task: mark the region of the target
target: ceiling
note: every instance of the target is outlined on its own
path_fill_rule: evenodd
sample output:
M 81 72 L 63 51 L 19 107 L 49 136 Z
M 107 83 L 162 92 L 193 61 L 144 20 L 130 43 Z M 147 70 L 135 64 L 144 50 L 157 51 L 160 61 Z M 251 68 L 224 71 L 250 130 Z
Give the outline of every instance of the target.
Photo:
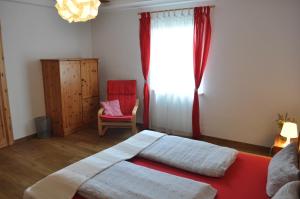
M 178 6 L 189 5 L 194 4 L 192 5 L 199 4 L 212 4 L 210 3 L 216 0 L 110 0 L 110 3 L 101 5 L 101 9 L 105 10 L 110 9 L 134 9 L 153 8 L 157 7 L 174 6 Z M 56 0 L 0 0 L 1 1 L 17 2 L 19 3 L 36 5 L 40 6 L 53 7 L 55 4 Z

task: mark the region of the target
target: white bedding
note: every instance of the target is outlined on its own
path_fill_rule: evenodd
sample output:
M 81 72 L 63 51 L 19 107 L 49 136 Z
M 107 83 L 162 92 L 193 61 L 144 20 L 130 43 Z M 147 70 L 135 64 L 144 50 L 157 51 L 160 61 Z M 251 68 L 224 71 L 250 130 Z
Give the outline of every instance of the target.
M 205 183 L 202 183 L 188 179 L 172 175 L 136 165 L 126 161 L 122 161 L 107 169 L 86 182 L 80 187 L 78 193 L 87 199 L 169 199 L 214 199 L 216 195 L 217 191 L 209 185 Z
M 176 136 L 164 136 L 155 142 L 140 153 L 138 155 L 143 158 L 148 159 L 178 168 L 192 172 L 212 177 L 219 177 L 224 176 L 225 172 L 231 165 L 235 161 L 237 154 L 237 150 L 212 144 L 205 142 L 184 138 Z

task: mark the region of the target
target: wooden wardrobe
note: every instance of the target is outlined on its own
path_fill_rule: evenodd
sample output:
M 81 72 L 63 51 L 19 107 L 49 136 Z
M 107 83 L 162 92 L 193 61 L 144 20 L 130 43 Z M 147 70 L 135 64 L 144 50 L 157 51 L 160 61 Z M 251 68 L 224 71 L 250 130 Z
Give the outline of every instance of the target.
M 97 121 L 97 112 L 99 108 L 99 86 L 98 59 L 59 59 L 55 60 L 41 60 L 43 76 L 45 101 L 46 107 L 46 115 L 51 118 L 52 128 L 53 134 L 59 136 L 64 136 L 72 133 L 84 127 Z

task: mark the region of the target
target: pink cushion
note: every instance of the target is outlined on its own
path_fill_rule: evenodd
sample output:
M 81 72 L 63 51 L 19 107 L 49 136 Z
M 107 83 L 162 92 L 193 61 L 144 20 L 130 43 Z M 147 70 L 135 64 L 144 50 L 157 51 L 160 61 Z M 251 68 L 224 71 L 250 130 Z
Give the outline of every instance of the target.
M 100 117 L 102 121 L 113 122 L 128 122 L 132 120 L 133 118 L 133 116 L 132 115 L 120 116 L 115 116 L 101 115 Z
M 110 116 L 123 116 L 122 112 L 121 111 L 119 100 L 110 100 L 112 101 L 101 102 L 102 107 L 103 105 L 104 110 L 104 114 Z

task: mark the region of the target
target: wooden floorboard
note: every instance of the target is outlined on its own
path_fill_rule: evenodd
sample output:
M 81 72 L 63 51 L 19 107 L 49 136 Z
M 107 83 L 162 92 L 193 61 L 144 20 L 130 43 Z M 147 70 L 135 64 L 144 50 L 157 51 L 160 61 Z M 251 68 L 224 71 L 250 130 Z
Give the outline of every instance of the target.
M 21 199 L 25 189 L 37 181 L 50 174 L 75 162 L 102 150 L 110 147 L 122 141 L 131 136 L 130 130 L 122 129 L 110 129 L 105 136 L 99 137 L 96 129 L 87 129 L 65 137 L 58 137 L 47 139 L 43 139 L 33 138 L 18 142 L 12 146 L 6 148 L 0 149 L 0 199 Z M 248 149 L 244 151 L 258 153 L 259 151 L 253 149 L 252 151 Z M 224 144 L 231 145 L 228 143 L 222 143 Z M 244 150 L 242 146 L 240 150 Z

